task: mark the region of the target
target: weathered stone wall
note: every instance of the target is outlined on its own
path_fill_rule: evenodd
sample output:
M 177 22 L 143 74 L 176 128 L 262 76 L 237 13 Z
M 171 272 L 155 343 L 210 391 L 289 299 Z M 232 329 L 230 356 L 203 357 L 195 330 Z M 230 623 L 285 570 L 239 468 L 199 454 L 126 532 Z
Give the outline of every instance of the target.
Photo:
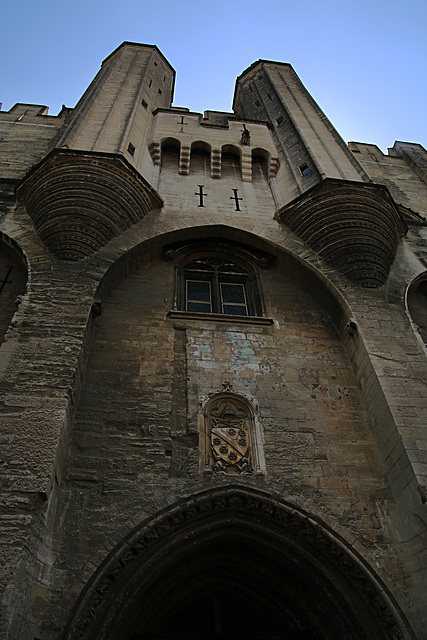
M 388 154 L 383 154 L 377 145 L 353 142 L 348 144 L 361 164 L 374 182 L 387 186 L 396 203 L 400 204 L 414 212 L 427 217 L 427 183 L 417 173 L 415 163 L 409 164 L 409 158 L 393 150 Z M 424 149 L 419 145 L 406 145 L 420 148 L 422 155 L 422 160 L 427 155 Z
M 57 592 L 52 605 L 58 630 L 82 584 L 111 549 L 143 520 L 179 498 L 227 481 L 226 477 L 200 474 L 198 419 L 203 401 L 229 379 L 235 391 L 254 401 L 263 433 L 267 472 L 264 476 L 243 478 L 244 484 L 275 489 L 296 503 L 345 528 L 360 539 L 381 564 L 387 579 L 398 579 L 400 570 L 393 551 L 393 533 L 384 525 L 390 514 L 390 497 L 360 394 L 339 338 L 327 314 L 299 283 L 282 273 L 279 265 L 261 273 L 268 314 L 276 321 L 270 328 L 193 319 L 188 321 L 165 317 L 173 300 L 173 264 L 158 259 L 131 274 L 102 305 L 71 439 L 70 457 L 57 508 L 55 557 L 52 573 L 52 589 Z M 65 565 L 76 578 L 75 585 L 59 569 Z M 184 408 L 188 417 L 177 422 L 173 417 Z M 185 361 L 184 372 L 180 366 L 181 356 Z M 38 632 L 47 638 L 47 628 Z
M 34 588 L 38 580 L 44 580 L 44 569 L 49 552 L 51 534 L 47 514 L 54 500 L 54 487 L 61 479 L 63 461 L 67 454 L 67 442 L 69 413 L 72 409 L 74 393 L 78 393 L 81 361 L 84 357 L 83 338 L 92 304 L 87 282 L 78 282 L 78 271 L 72 263 L 66 263 L 58 270 L 35 233 L 31 220 L 22 207 L 15 207 L 14 211 L 2 220 L 2 230 L 6 237 L 14 240 L 26 259 L 29 273 L 27 288 L 18 307 L 14 308 L 9 328 L 0 347 L 0 364 L 1 386 L 0 414 L 2 443 L 1 452 L 2 464 L 0 478 L 2 514 L 0 578 L 1 596 L 0 635 L 21 638 L 27 625 L 21 620 L 29 616 L 28 599 L 37 602 L 37 594 Z
M 155 48 L 126 44 L 113 53 L 65 125 L 62 142 L 78 148 L 124 155 L 136 170 L 142 167 L 165 203 L 123 231 L 115 230 L 93 250 L 74 262 L 54 257 L 43 243 L 23 202 L 15 206 L 14 186 L 57 140 L 59 120 L 45 129 L 38 124 L 45 114 L 29 113 L 22 120 L 6 119 L 8 131 L 18 132 L 17 155 L 7 161 L 0 230 L 9 248 L 1 262 L 20 266 L 17 290 L 25 295 L 13 310 L 11 291 L 2 310 L 5 339 L 0 346 L 1 492 L 0 536 L 2 577 L 0 634 L 9 640 L 57 639 L 81 593 L 104 597 L 95 580 L 106 570 L 104 586 L 121 572 L 116 566 L 111 577 L 107 568 L 121 562 L 130 534 L 168 508 L 184 502 L 188 513 L 205 490 L 248 495 L 275 495 L 269 506 L 254 499 L 251 509 L 278 509 L 279 502 L 304 514 L 348 550 L 338 559 L 346 569 L 350 555 L 374 578 L 401 622 L 402 638 L 427 638 L 426 583 L 426 350 L 405 308 L 406 287 L 426 270 L 425 230 L 419 217 L 399 246 L 386 283 L 369 290 L 347 279 L 273 216 L 276 210 L 329 175 L 340 179 L 347 198 L 353 197 L 347 183 L 356 181 L 365 192 L 362 164 L 373 179 L 388 186 L 398 206 L 424 213 L 424 161 L 412 145 L 395 147 L 402 156 L 356 161 L 290 69 L 275 64 L 251 68 L 254 83 L 244 116 L 263 121 L 255 101 L 260 97 L 274 131 L 272 137 L 263 123 L 251 124 L 254 143 L 266 152 L 267 169 L 250 182 L 249 162 L 240 139 L 242 123 L 226 114 L 211 113 L 203 120 L 191 113 L 181 126 L 179 111 L 169 110 L 174 72 Z M 268 316 L 241 322 L 168 313 L 174 305 L 175 262 L 163 260 L 163 250 L 180 243 L 220 238 L 233 249 L 245 246 L 271 257 L 267 268 L 255 260 Z M 254 407 L 263 473 L 240 476 L 203 473 L 200 417 L 210 394 L 224 389 L 224 382 Z M 226 158 L 222 172 L 211 170 L 220 146 L 226 153 L 237 148 L 237 160 Z M 215 153 L 207 154 L 188 153 L 192 142 L 210 144 Z M 161 152 L 162 139 L 175 136 L 179 150 Z M 275 179 L 272 174 L 274 141 L 282 163 Z M 132 156 L 127 147 L 134 134 L 141 143 Z M 148 528 L 144 536 L 162 536 L 162 531 Z M 129 547 L 123 563 L 137 552 Z M 306 161 L 310 171 L 305 176 L 301 168 Z M 83 617 L 93 615 L 90 602 Z M 88 154 L 95 167 L 99 156 Z M 366 590 L 363 579 L 356 589 Z
M 233 105 L 235 112 L 248 119 L 265 121 L 269 123 L 284 165 L 284 169 L 282 177 L 284 189 L 288 191 L 285 203 L 289 202 L 326 178 L 335 178 L 357 181 L 368 181 L 368 176 L 357 160 L 348 150 L 347 146 L 321 110 L 306 90 L 290 65 L 260 60 L 243 73 L 236 81 L 236 90 Z
M 16 418 L 9 420 L 11 455 L 16 455 L 16 434 L 25 429 L 25 443 L 32 442 L 31 449 L 20 447 L 22 477 L 5 492 L 19 504 L 19 518 L 26 518 L 23 543 L 33 554 L 22 563 L 16 582 L 33 588 L 14 602 L 25 615 L 15 614 L 11 637 L 55 637 L 77 595 L 109 551 L 144 518 L 179 497 L 213 485 L 219 480 L 199 473 L 197 417 L 201 400 L 232 376 L 235 389 L 257 402 L 265 439 L 267 476 L 243 480 L 251 485 L 271 487 L 354 538 L 356 545 L 376 567 L 408 615 L 412 612 L 407 599 L 422 594 L 422 532 L 410 513 L 423 507 L 413 488 L 414 459 L 411 465 L 396 427 L 410 428 L 418 451 L 422 444 L 425 359 L 402 306 L 388 305 L 384 292 L 366 291 L 343 282 L 300 242 L 273 220 L 256 221 L 241 214 L 232 218 L 235 229 L 228 227 L 229 214 L 198 213 L 196 203 L 184 232 L 182 215 L 173 216 L 171 210 L 149 215 L 82 268 L 77 263 L 43 263 L 32 271 L 31 304 L 20 307 L 14 338 L 3 345 L 3 358 L 9 349 L 6 394 L 9 409 L 12 398 Z M 277 242 L 325 271 L 323 286 L 286 256 L 260 275 L 268 313 L 278 323 L 268 327 L 178 321 L 164 316 L 170 308 L 173 289 L 172 264 L 159 259 L 162 246 L 182 238 L 216 237 L 222 232 L 228 240 L 251 241 L 278 256 Z M 114 292 L 104 301 L 73 433 L 71 465 L 62 481 L 67 452 L 63 418 L 80 387 L 79 355 L 93 295 L 103 273 L 107 273 L 97 295 L 104 299 L 113 285 Z M 358 337 L 344 334 L 363 394 L 361 398 L 341 342 L 328 316 L 339 326 L 350 312 L 357 319 Z M 61 488 L 36 509 L 31 500 L 31 488 L 44 492 L 49 487 L 52 464 Z M 329 276 L 345 293 L 352 310 L 345 311 L 327 294 Z M 393 585 L 404 585 L 398 557 L 405 563 L 405 543 L 411 563 L 419 568 L 401 591 Z M 37 256 L 33 237 L 21 234 L 21 241 Z M 54 374 L 40 379 L 35 353 L 39 352 L 39 364 Z M 37 459 L 37 480 L 26 472 Z M 52 300 L 53 308 L 47 315 L 45 294 Z M 145 248 L 142 242 L 150 236 L 159 238 Z M 403 516 L 400 520 L 391 500 L 393 496 Z M 74 565 L 63 572 L 65 558 Z M 323 290 L 321 306 L 314 300 Z M 10 393 L 18 388 L 23 392 L 19 397 Z M 51 413 L 56 404 L 61 413 Z
M 23 104 L 17 104 L 7 112 L 0 111 L 0 137 L 1 143 L 0 147 L 1 181 L 21 180 L 32 166 L 41 161 L 50 150 L 59 134 L 62 126 L 70 113 L 70 109 L 63 109 L 58 116 L 47 116 L 47 107 Z

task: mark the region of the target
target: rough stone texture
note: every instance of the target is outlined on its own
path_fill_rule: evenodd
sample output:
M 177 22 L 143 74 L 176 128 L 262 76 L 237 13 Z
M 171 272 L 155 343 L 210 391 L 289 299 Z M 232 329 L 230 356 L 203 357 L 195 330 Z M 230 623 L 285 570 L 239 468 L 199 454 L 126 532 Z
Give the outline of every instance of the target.
M 280 220 L 297 234 L 322 257 L 347 277 L 365 287 L 377 287 L 385 283 L 396 254 L 398 243 L 406 229 L 393 202 L 388 196 L 387 191 L 377 186 L 326 180 L 320 186 L 307 192 L 304 197 L 282 209 L 277 214 Z
M 52 147 L 65 121 L 70 113 L 70 109 L 63 108 L 58 116 L 49 116 L 47 107 L 42 107 L 37 105 L 17 104 L 7 112 L 0 111 L 0 137 L 1 143 L 0 158 L 2 169 L 1 180 L 18 180 L 22 178 L 31 166 L 41 161 Z
M 97 638 L 124 640 L 143 632 L 169 631 L 162 622 L 216 589 L 262 604 L 262 609 L 287 621 L 286 633 L 304 632 L 308 638 L 427 638 L 426 588 L 427 354 L 421 329 L 427 262 L 425 215 L 425 151 L 418 145 L 398 142 L 388 157 L 370 145 L 344 144 L 288 65 L 258 62 L 240 77 L 236 93 L 236 115 L 207 112 L 203 116 L 171 107 L 174 71 L 155 47 L 125 43 L 110 56 L 78 105 L 42 128 L 39 120 L 51 117 L 26 104 L 35 144 L 28 147 L 28 131 L 14 113 L 0 114 L 0 123 L 17 143 L 2 171 L 1 265 L 4 285 L 0 294 L 0 399 L 1 441 L 0 496 L 1 636 L 10 640 Z M 40 202 L 15 201 L 15 187 L 47 188 L 46 222 L 60 199 L 41 168 L 65 143 L 93 166 L 101 153 L 140 174 L 136 182 L 161 196 L 140 216 L 116 228 L 85 257 L 75 262 L 58 258 L 34 221 L 42 214 Z M 305 228 L 290 230 L 278 213 L 287 205 L 302 207 L 310 190 L 335 186 L 345 202 L 359 206 L 354 193 L 366 188 L 385 195 L 399 230 L 393 237 L 395 256 L 382 256 L 387 266 L 375 290 L 346 278 L 345 269 L 305 238 Z M 176 249 L 184 246 L 199 255 L 206 246 L 229 248 L 230 259 L 246 254 L 263 301 L 254 317 L 191 314 L 176 307 L 179 278 Z M 216 392 L 235 394 L 253 408 L 260 474 L 216 474 L 204 465 L 204 407 Z M 127 217 L 128 198 L 119 188 L 111 218 Z M 344 243 L 352 253 L 352 222 L 347 220 Z M 72 212 L 70 229 L 82 233 Z M 245 127 L 250 133 L 250 146 L 241 138 Z M 73 246 L 74 235 L 62 240 Z M 373 259 L 366 249 L 365 264 Z
M 46 161 L 27 177 L 19 187 L 18 196 L 24 203 L 33 220 L 39 235 L 49 249 L 51 253 L 62 259 L 77 260 L 93 253 L 140 219 L 150 210 L 162 205 L 161 197 L 123 160 L 122 155 L 86 154 L 62 150 L 51 154 Z
M 374 182 L 386 185 L 397 203 L 426 218 L 427 212 L 426 152 L 421 145 L 405 143 L 395 143 L 395 147 L 389 150 L 389 155 L 384 155 L 379 148 L 374 145 L 358 143 L 350 143 L 350 148 L 355 154 L 359 161 L 369 174 Z M 412 151 L 412 154 L 405 153 L 408 149 Z
M 288 192 L 284 204 L 317 184 L 326 177 L 360 181 L 368 181 L 369 177 L 351 153 L 339 135 L 302 84 L 291 65 L 260 60 L 243 73 L 236 81 L 236 90 L 233 105 L 235 111 L 247 118 L 269 122 L 279 150 L 284 159 Z

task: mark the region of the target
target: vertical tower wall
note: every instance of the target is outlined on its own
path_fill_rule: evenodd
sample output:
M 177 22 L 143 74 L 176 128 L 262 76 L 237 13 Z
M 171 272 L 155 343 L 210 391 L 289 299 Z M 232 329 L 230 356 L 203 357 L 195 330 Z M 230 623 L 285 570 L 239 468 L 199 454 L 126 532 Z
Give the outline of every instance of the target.
M 155 46 L 124 43 L 104 61 L 99 72 L 84 94 L 74 110 L 70 123 L 57 146 L 76 150 L 93 151 L 107 153 L 123 153 L 127 159 L 138 168 L 138 161 L 146 144 L 147 133 L 151 123 L 151 113 L 155 108 L 169 108 L 172 101 L 175 73 L 173 69 Z
M 237 79 L 233 107 L 236 113 L 244 118 L 269 122 L 286 168 L 278 185 L 287 192 L 285 201 L 289 202 L 326 178 L 334 178 L 356 181 L 369 181 L 369 177 L 353 156 L 345 143 L 307 91 L 294 71 L 291 65 L 260 60 L 249 68 Z

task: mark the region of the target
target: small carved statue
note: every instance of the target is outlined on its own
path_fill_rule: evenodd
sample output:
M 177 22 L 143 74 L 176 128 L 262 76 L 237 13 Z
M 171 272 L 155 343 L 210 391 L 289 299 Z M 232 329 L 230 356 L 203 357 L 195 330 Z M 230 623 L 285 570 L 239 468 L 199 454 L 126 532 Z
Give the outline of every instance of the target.
M 250 133 L 245 124 L 243 124 L 243 129 L 241 137 L 241 144 L 247 146 L 251 145 L 250 144 Z

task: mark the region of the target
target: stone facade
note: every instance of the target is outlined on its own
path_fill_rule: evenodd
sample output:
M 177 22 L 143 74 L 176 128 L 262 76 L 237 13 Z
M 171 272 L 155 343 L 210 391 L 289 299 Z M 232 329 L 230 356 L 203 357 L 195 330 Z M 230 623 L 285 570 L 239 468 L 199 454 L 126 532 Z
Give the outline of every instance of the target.
M 76 107 L 51 117 L 45 107 L 19 104 L 0 115 L 0 240 L 1 592 L 0 636 L 13 640 L 170 638 L 177 634 L 250 633 L 255 637 L 330 639 L 427 639 L 426 419 L 427 415 L 427 152 L 418 144 L 396 142 L 386 157 L 373 144 L 345 144 L 288 64 L 258 60 L 237 79 L 233 113 L 206 112 L 202 115 L 171 106 L 175 72 L 156 47 L 125 42 L 109 56 Z

